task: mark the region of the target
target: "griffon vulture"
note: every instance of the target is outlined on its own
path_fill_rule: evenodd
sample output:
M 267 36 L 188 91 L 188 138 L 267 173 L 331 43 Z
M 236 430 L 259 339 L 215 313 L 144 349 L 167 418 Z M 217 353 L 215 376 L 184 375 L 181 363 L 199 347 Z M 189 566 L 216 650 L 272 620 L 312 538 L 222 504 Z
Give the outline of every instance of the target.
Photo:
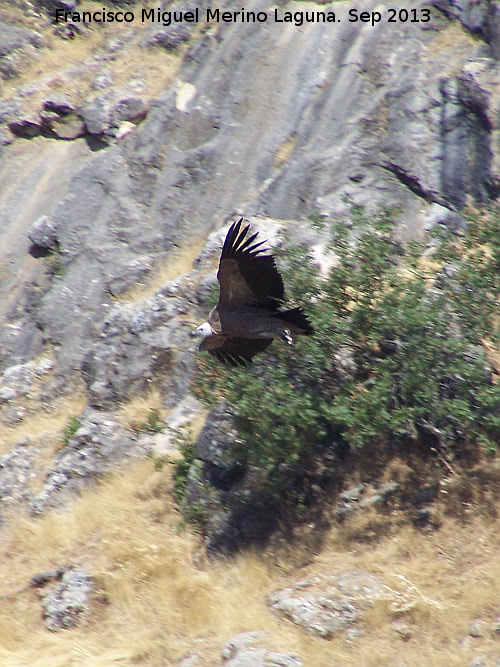
M 265 254 L 266 250 L 260 247 L 265 241 L 255 242 L 258 232 L 246 238 L 250 225 L 241 230 L 243 217 L 231 225 L 223 245 L 217 276 L 220 286 L 220 294 L 218 304 L 210 313 L 207 320 L 189 335 L 203 337 L 199 350 L 206 350 L 220 361 L 244 366 L 270 345 L 275 337 L 280 337 L 291 346 L 294 335 L 311 335 L 314 331 L 307 317 L 299 307 L 284 311 L 278 310 L 284 299 L 284 285 L 273 256 Z

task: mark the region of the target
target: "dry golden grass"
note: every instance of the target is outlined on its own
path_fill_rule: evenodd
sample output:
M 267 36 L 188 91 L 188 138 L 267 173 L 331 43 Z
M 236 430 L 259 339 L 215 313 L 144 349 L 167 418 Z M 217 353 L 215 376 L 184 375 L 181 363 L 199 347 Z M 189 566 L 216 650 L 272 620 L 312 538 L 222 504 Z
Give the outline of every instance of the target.
M 434 40 L 428 45 L 426 53 L 424 57 L 426 61 L 433 60 L 434 64 L 439 63 L 449 72 L 451 63 L 455 63 L 454 71 L 459 71 L 462 65 L 463 60 L 466 59 L 471 47 L 477 40 L 457 21 L 451 23 L 443 29 L 438 31 Z
M 24 404 L 27 409 L 27 415 L 20 423 L 11 425 L 3 425 L 0 434 L 0 456 L 9 451 L 13 444 L 27 437 L 35 438 L 44 432 L 62 433 L 72 416 L 78 416 L 87 403 L 87 397 L 84 388 L 80 387 L 72 395 L 61 397 L 52 406 L 41 409 L 34 409 L 30 400 L 18 401 L 19 406 Z
M 205 424 L 207 416 L 208 416 L 209 412 L 206 408 L 199 413 L 199 414 L 195 416 L 192 422 L 190 423 L 189 428 L 191 438 L 196 441 L 200 434 Z
M 87 568 L 97 580 L 101 601 L 95 602 L 91 617 L 81 628 L 53 635 L 43 628 L 39 604 L 31 588 L 12 598 L 3 598 L 0 610 L 0 659 L 5 667 L 26 664 L 51 665 L 95 664 L 152 665 L 172 664 L 194 648 L 203 651 L 207 664 L 215 664 L 223 642 L 234 633 L 264 625 L 280 632 L 280 625 L 267 613 L 263 597 L 275 578 L 263 559 L 251 554 L 230 563 L 209 564 L 200 556 L 195 564 L 200 545 L 198 537 L 178 530 L 178 517 L 168 494 L 170 483 L 169 472 L 155 472 L 151 461 L 142 461 L 84 495 L 68 513 L 51 512 L 39 521 L 25 519 L 8 529 L 1 546 L 0 586 L 2 594 L 22 588 L 35 572 L 67 563 L 74 563 Z M 293 644 L 295 633 L 286 623 L 282 628 L 283 640 Z
M 279 170 L 289 159 L 292 153 L 297 141 L 297 134 L 293 133 L 290 137 L 282 142 L 277 149 L 274 158 L 274 167 Z
M 500 651 L 492 634 L 461 648 L 459 644 L 475 616 L 491 621 L 498 615 L 500 594 L 499 520 L 484 518 L 479 512 L 470 523 L 461 523 L 452 517 L 445 517 L 440 531 L 424 533 L 407 524 L 398 527 L 396 515 L 387 534 L 361 541 L 377 518 L 369 512 L 327 534 L 321 553 L 310 558 L 310 564 L 301 569 L 280 568 L 271 556 L 248 553 L 229 561 L 206 561 L 200 537 L 178 528 L 179 517 L 170 496 L 172 481 L 168 465 L 158 472 L 151 461 L 139 461 L 82 495 L 67 512 L 51 512 L 38 520 L 22 518 L 5 530 L 0 549 L 0 596 L 25 588 L 15 596 L 2 598 L 0 609 L 0 662 L 4 667 L 70 665 L 173 665 L 193 649 L 201 656 L 200 664 L 210 667 L 221 664 L 220 648 L 229 637 L 240 631 L 264 630 L 270 633 L 262 645 L 299 655 L 307 667 L 327 667 L 338 664 L 419 666 L 423 665 L 465 665 L 479 652 Z M 365 617 L 363 638 L 349 646 L 340 638 L 326 641 L 306 636 L 291 623 L 272 617 L 265 604 L 265 594 L 319 572 L 338 573 L 355 570 L 367 570 L 385 582 L 384 593 Z M 36 591 L 24 587 L 33 573 L 65 564 L 83 566 L 94 576 L 98 589 L 90 613 L 79 628 L 53 634 L 44 629 Z M 411 640 L 404 642 L 395 631 L 396 621 L 405 621 L 413 634 Z
M 6 82 L 2 91 L 3 97 L 8 98 L 19 86 L 30 83 L 39 78 L 49 76 L 40 90 L 24 99 L 25 110 L 39 110 L 43 99 L 49 90 L 60 90 L 67 93 L 79 102 L 83 100 L 103 93 L 103 91 L 92 91 L 89 84 L 104 67 L 113 75 L 113 87 L 125 86 L 133 79 L 142 79 L 145 84 L 144 94 L 149 97 L 153 97 L 173 82 L 182 62 L 183 48 L 169 53 L 160 48 L 147 49 L 139 46 L 138 42 L 143 31 L 143 25 L 140 20 L 141 11 L 148 3 L 135 5 L 133 10 L 137 19 L 132 23 L 93 23 L 86 26 L 84 34 L 78 35 L 71 39 L 65 40 L 53 34 L 53 26 L 42 26 L 38 20 L 26 17 L 25 27 L 39 31 L 43 36 L 45 47 L 40 50 L 38 57 L 23 64 L 21 75 Z M 61 75 L 68 67 L 87 61 L 91 63 L 94 55 L 103 49 L 108 40 L 124 38 L 127 44 L 125 49 L 117 53 L 115 57 L 96 69 L 95 65 L 69 78 Z M 116 11 L 116 6 L 111 2 L 103 2 L 97 7 L 94 1 L 86 0 L 78 5 L 78 11 L 98 11 L 103 7 Z M 18 11 L 12 14 L 17 23 L 22 22 Z
M 496 383 L 500 382 L 500 348 L 489 340 L 484 339 L 481 341 L 482 343 L 485 354 L 485 357 L 487 362 L 493 370 L 492 377 L 492 381 Z M 500 326 L 499 322 L 496 322 L 497 331 Z
M 152 412 L 155 411 L 161 420 L 164 420 L 166 415 L 164 410 L 162 410 L 162 397 L 160 391 L 154 387 L 143 393 L 136 395 L 125 404 L 122 405 L 117 414 L 120 421 L 128 428 L 134 431 L 140 430 L 147 422 Z

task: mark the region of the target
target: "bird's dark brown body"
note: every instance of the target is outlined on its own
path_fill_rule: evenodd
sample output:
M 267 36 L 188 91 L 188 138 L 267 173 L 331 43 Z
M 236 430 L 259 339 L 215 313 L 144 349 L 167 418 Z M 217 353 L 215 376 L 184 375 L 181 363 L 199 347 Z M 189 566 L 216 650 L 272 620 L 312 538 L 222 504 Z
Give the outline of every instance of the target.
M 206 350 L 222 361 L 237 365 L 246 365 L 255 355 L 268 347 L 277 336 L 292 344 L 294 335 L 312 335 L 313 329 L 306 315 L 298 307 L 290 310 L 280 310 L 284 297 L 284 285 L 273 257 L 260 248 L 264 241 L 254 243 L 258 233 L 246 238 L 249 226 L 240 231 L 243 218 L 230 227 L 223 246 L 217 277 L 220 284 L 220 295 L 218 304 L 209 315 L 208 320 L 191 334 L 205 336 L 199 349 Z

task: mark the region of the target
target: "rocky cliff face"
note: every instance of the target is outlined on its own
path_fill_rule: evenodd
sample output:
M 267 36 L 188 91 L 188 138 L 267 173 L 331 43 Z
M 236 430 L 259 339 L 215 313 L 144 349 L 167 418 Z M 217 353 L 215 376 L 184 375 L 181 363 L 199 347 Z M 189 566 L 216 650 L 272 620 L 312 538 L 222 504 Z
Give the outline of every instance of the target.
M 115 35 L 102 25 L 77 26 L 82 32 L 65 41 L 67 24 L 49 25 L 51 14 L 31 9 L 30 26 L 42 28 L 39 33 L 3 23 L 4 61 L 19 63 L 4 87 L 2 173 L 0 192 L 3 214 L 1 253 L 5 274 L 2 283 L 2 367 L 29 360 L 49 341 L 57 351 L 56 377 L 67 379 L 91 351 L 114 304 L 112 299 L 155 271 L 155 266 L 193 238 L 199 238 L 237 213 L 303 221 L 314 210 L 332 216 L 346 213 L 346 198 L 370 208 L 381 204 L 400 207 L 402 235 L 417 235 L 429 213 L 450 219 L 469 201 L 485 203 L 498 195 L 498 34 L 495 4 L 436 2 L 434 8 L 415 1 L 402 9 L 421 22 L 390 22 L 387 9 L 378 24 L 350 22 L 350 3 L 334 3 L 337 24 L 307 23 L 302 26 L 276 22 L 266 2 L 253 2 L 246 9 L 271 13 L 267 23 L 208 24 L 184 33 L 172 56 L 172 44 L 179 26 L 166 28 L 134 22 Z M 34 68 L 22 69 L 27 57 L 37 58 L 42 67 L 47 48 L 75 49 L 98 38 L 103 42 L 87 58 L 57 70 L 49 68 L 28 84 L 16 85 L 15 73 L 31 77 Z M 57 252 L 56 275 L 48 279 L 41 267 L 48 262 L 31 258 L 27 233 L 41 215 L 50 217 Z M 172 81 L 163 90 L 139 71 L 142 52 L 150 59 L 153 50 L 156 66 L 164 59 Z M 376 11 L 376 2 L 365 1 L 356 7 L 357 13 Z M 136 59 L 126 82 L 120 70 L 131 57 Z M 294 7 L 296 11 L 312 10 L 307 4 Z M 20 22 L 25 10 L 21 4 L 16 20 Z M 61 132 L 71 124 L 75 136 Z
M 315 5 L 309 3 L 279 4 L 278 12 L 335 12 L 335 23 L 277 22 L 275 8 L 264 0 L 250 0 L 244 9 L 267 14 L 268 21 L 164 25 L 136 20 L 124 25 L 53 20 L 56 8 L 80 10 L 73 1 L 19 2 L 0 7 L 0 268 L 0 416 L 8 432 L 1 453 L 6 455 L 0 470 L 0 499 L 11 514 L 13 497 L 37 514 L 86 480 L 96 478 L 124 455 L 143 456 L 152 442 L 131 433 L 116 417 L 116 408 L 153 384 L 161 387 L 164 407 L 181 409 L 183 424 L 196 413 L 187 390 L 194 357 L 186 332 L 203 311 L 213 258 L 200 252 L 207 235 L 236 215 L 281 221 L 306 221 L 312 213 L 333 217 L 347 215 L 351 202 L 368 208 L 396 207 L 401 238 L 413 237 L 437 221 L 459 226 L 464 206 L 490 203 L 500 194 L 500 2 L 449 0 L 392 2 L 393 13 L 376 0 Z M 80 429 L 53 454 L 58 429 L 29 442 L 31 420 L 44 411 L 58 410 L 65 395 L 80 391 Z M 197 7 L 204 18 L 207 2 L 170 4 L 165 10 L 189 11 Z M 30 475 L 41 477 L 38 490 L 30 488 Z M 240 6 L 227 1 L 223 9 L 235 12 Z M 123 6 L 138 15 L 141 9 L 129 3 Z

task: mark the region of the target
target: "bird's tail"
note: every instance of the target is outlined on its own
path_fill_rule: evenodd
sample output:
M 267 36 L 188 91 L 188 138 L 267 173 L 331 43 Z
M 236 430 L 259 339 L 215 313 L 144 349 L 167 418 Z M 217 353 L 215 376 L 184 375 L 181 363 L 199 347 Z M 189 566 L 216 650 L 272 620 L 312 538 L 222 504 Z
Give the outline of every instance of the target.
M 276 316 L 281 320 L 298 328 L 298 330 L 292 332 L 297 334 L 299 333 L 307 335 L 311 335 L 314 333 L 314 329 L 309 320 L 300 307 L 296 307 L 287 311 L 276 313 Z

